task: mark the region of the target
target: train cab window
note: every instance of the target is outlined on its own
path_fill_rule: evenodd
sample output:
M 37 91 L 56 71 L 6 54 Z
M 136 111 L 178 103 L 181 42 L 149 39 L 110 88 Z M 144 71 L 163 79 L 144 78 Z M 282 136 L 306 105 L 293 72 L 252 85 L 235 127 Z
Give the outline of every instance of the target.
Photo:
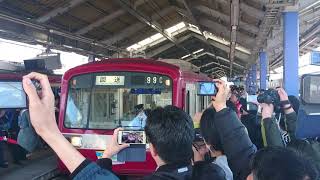
M 109 72 L 107 73 L 96 73 L 77 76 L 71 79 L 69 83 L 68 94 L 68 98 L 64 125 L 68 128 L 108 129 L 113 129 L 119 126 L 128 127 L 138 126 L 141 128 L 139 124 L 133 122 L 138 115 L 137 109 L 135 107 L 138 105 L 143 106 L 144 109 L 153 109 L 159 106 L 172 105 L 172 81 L 169 77 L 162 75 L 147 73 L 123 72 Z
M 199 100 L 198 98 L 199 102 L 198 101 L 199 104 L 199 108 L 201 109 L 197 110 L 200 112 L 204 110 L 205 108 L 205 97 L 203 96 L 198 96 Z

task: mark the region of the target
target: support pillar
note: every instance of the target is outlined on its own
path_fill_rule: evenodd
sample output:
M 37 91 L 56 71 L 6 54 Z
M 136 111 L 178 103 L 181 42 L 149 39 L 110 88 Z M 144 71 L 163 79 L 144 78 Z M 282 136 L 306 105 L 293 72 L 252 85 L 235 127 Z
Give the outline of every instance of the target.
M 252 75 L 251 88 L 254 95 L 257 91 L 257 68 L 256 64 L 253 64 L 252 67 Z
M 257 90 L 256 85 L 256 65 L 252 65 L 250 68 L 249 72 L 246 79 L 247 91 L 248 94 L 250 95 L 255 94 Z
M 266 91 L 267 87 L 267 76 L 268 62 L 266 52 L 261 52 L 259 53 L 260 67 L 260 89 L 265 89 Z
M 284 87 L 288 95 L 291 95 L 298 96 L 299 92 L 299 78 L 298 74 L 299 66 L 298 68 L 299 60 L 299 24 L 298 20 L 299 16 L 298 11 L 292 11 L 288 12 L 284 12 L 283 15 L 284 24 L 283 33 L 284 40 L 283 45 L 284 45 L 283 50 L 284 48 L 283 73 L 283 79 Z

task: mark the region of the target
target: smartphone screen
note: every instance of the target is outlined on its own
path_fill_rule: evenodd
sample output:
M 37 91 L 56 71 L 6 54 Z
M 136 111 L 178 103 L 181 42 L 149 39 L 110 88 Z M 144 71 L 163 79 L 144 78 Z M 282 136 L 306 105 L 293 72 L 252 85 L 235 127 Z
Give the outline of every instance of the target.
M 121 144 L 125 143 L 130 144 L 146 144 L 146 139 L 145 132 L 143 131 L 119 131 L 118 136 L 118 143 Z
M 26 95 L 23 89 L 22 82 L 17 82 L 1 81 L 0 84 L 0 108 L 26 108 L 27 106 L 27 100 Z
M 209 96 L 211 96 L 216 95 L 217 91 L 217 89 L 214 82 L 198 82 L 198 95 Z
M 247 102 L 258 103 L 257 99 L 257 95 L 248 95 L 247 98 Z

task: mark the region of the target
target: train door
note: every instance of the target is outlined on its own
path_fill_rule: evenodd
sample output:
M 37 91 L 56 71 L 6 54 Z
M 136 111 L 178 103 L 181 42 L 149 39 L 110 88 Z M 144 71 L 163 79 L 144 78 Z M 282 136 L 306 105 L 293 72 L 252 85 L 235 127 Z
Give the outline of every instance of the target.
M 210 106 L 211 102 L 211 97 L 209 96 L 197 96 L 196 99 L 196 108 L 197 112 L 201 112 Z
M 186 84 L 185 97 L 185 111 L 192 117 L 194 116 L 197 110 L 197 104 L 196 106 L 197 100 L 196 88 L 195 84 L 188 83 Z

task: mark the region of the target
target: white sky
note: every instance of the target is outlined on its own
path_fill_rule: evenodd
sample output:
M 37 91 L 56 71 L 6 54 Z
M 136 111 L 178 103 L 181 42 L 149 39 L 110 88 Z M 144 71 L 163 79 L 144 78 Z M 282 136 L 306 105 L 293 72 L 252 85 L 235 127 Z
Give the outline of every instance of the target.
M 10 61 L 17 62 L 23 62 L 23 60 L 30 59 L 35 57 L 39 54 L 43 52 L 45 49 L 43 46 L 39 45 L 31 45 L 23 43 L 8 40 L 2 39 L 0 39 L 0 60 Z M 60 74 L 62 74 L 67 70 L 71 68 L 88 62 L 88 57 L 84 56 L 71 52 L 66 52 L 55 50 L 54 49 L 51 51 L 61 53 L 60 56 L 63 69 L 57 70 L 56 69 L 55 73 Z
M 310 65 L 309 66 L 311 53 L 307 53 L 299 58 L 299 76 L 304 75 L 302 74 L 313 73 L 320 73 L 320 66 Z M 282 66 L 275 69 L 273 70 L 277 72 L 277 74 L 270 74 L 270 80 L 273 80 L 282 79 L 283 73 L 283 66 Z M 313 50 L 317 51 L 320 51 L 320 47 L 319 47 Z

